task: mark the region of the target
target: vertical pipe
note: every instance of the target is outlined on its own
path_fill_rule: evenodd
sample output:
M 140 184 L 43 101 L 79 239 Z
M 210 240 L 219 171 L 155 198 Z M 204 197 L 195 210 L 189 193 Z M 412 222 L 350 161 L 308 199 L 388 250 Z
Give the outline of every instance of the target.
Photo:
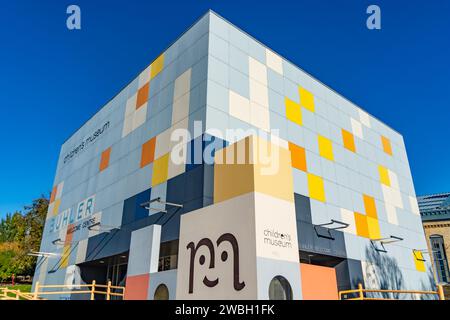
M 359 300 L 364 300 L 363 287 L 361 283 L 359 283 L 358 286 L 359 296 Z
M 111 281 L 108 281 L 107 287 L 107 291 L 106 300 L 110 300 L 111 286 Z
M 95 289 L 96 281 L 94 280 L 92 281 L 91 290 L 91 295 L 90 300 L 94 300 L 95 298 Z
M 445 300 L 445 297 L 443 287 L 441 284 L 438 284 L 438 291 L 439 299 L 441 300 Z
M 39 281 L 37 281 L 35 287 L 33 298 L 33 300 L 37 300 L 38 296 L 39 288 L 40 284 Z

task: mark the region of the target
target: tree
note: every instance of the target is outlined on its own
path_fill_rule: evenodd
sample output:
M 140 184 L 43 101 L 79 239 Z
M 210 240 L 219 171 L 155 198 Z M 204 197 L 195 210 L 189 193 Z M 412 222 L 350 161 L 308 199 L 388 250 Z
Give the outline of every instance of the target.
M 7 214 L 5 218 L 1 220 L 0 225 L 0 280 L 8 279 L 13 273 L 17 275 L 31 275 L 34 273 L 37 257 L 27 255 L 30 251 L 39 249 L 48 208 L 49 201 L 47 197 L 42 196 L 33 201 L 31 205 L 24 207 L 24 213 L 16 212 L 13 214 Z

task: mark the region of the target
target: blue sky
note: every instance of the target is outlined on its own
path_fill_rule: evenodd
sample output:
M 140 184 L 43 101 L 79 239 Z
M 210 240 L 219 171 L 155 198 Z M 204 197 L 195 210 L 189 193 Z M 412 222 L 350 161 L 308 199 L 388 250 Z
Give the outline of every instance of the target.
M 417 194 L 423 194 L 450 191 L 450 150 L 448 121 L 450 113 L 450 37 L 450 1 L 379 1 L 346 0 L 288 1 L 236 1 L 232 0 L 210 1 L 165 1 L 159 2 L 139 0 L 115 1 L 108 0 L 36 1 L 16 1 L 2 2 L 0 13 L 0 106 L 2 110 L 0 172 L 0 216 L 17 209 L 51 190 L 60 146 L 71 134 L 133 78 L 163 50 L 208 9 L 212 9 L 404 135 Z M 66 7 L 71 4 L 80 5 L 82 13 L 82 31 L 69 31 L 66 27 Z M 380 5 L 382 14 L 382 31 L 371 31 L 366 28 L 366 8 L 371 4 Z

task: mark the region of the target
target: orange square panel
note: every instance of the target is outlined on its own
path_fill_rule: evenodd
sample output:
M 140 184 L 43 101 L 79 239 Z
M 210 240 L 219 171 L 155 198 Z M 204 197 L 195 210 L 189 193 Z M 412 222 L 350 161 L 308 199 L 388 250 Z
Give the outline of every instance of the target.
M 354 138 L 353 134 L 343 129 L 342 130 L 342 135 L 344 147 L 349 150 L 353 152 L 356 152 L 356 150 Z
M 289 142 L 289 149 L 291 153 L 291 155 L 292 167 L 306 172 L 307 170 L 305 149 L 293 143 Z
M 336 272 L 334 268 L 315 265 L 309 264 L 300 263 L 301 278 L 302 288 L 302 296 L 303 300 L 338 300 L 338 292 Z
M 142 87 L 138 90 L 136 104 L 136 109 L 140 108 L 142 105 L 148 101 L 149 91 L 149 82 Z
M 151 163 L 154 161 L 155 148 L 156 142 L 156 137 L 153 137 L 153 138 L 144 143 L 142 146 L 141 160 L 140 167 L 142 168 Z
M 148 293 L 149 279 L 149 274 L 141 274 L 143 275 L 128 276 L 126 280 L 125 295 L 124 300 L 147 300 Z
M 384 152 L 390 155 L 392 155 L 392 150 L 391 143 L 389 139 L 383 136 L 381 136 L 381 139 Z
M 106 169 L 109 165 L 110 155 L 111 151 L 111 147 L 102 152 L 101 156 L 100 167 L 99 166 L 100 172 Z

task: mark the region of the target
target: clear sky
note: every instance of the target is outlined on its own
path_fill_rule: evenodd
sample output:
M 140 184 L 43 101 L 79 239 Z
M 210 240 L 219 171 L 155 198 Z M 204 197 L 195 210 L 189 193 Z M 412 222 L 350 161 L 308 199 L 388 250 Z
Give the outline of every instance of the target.
M 275 1 L 193 0 L 148 1 L 140 0 L 114 1 L 109 0 L 35 1 L 14 0 L 0 3 L 0 106 L 1 110 L 0 199 L 0 216 L 17 209 L 51 190 L 60 147 L 66 139 L 208 9 L 212 9 L 404 135 L 417 195 L 450 191 L 450 131 L 449 127 L 450 103 L 450 2 L 446 0 L 408 1 L 355 0 Z M 81 7 L 82 30 L 70 32 L 66 27 L 66 7 L 74 3 Z M 366 9 L 371 3 L 381 6 L 382 31 L 371 31 L 366 28 Z

